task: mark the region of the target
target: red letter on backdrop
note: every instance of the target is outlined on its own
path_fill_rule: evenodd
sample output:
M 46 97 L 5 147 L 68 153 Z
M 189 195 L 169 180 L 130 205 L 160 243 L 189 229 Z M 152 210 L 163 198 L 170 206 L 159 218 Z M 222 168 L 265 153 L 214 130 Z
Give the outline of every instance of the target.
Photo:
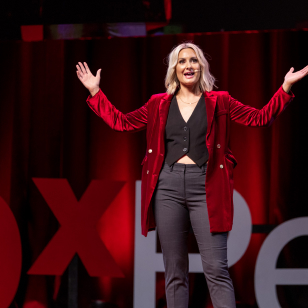
M 124 185 L 124 182 L 97 180 L 93 180 L 90 184 L 80 200 L 77 200 L 67 180 L 65 179 L 52 179 L 34 178 L 33 180 L 39 190 L 61 225 L 59 229 L 27 273 L 29 274 L 56 275 L 62 275 L 69 264 L 73 256 L 77 253 L 82 261 L 90 276 L 100 276 L 123 277 L 122 273 L 100 238 L 96 228 L 98 221 Z
M 0 196 L 0 274 L 0 307 L 9 307 L 15 295 L 19 282 L 21 270 L 22 253 L 21 252 L 21 243 L 19 231 L 15 218 L 9 207 L 4 200 Z

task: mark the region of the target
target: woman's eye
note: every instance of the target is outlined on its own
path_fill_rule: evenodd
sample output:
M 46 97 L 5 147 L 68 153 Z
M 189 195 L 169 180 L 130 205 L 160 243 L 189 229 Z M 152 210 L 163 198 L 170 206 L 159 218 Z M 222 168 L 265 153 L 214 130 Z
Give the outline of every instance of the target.
M 180 64 L 184 63 L 184 60 L 180 60 L 179 62 Z
M 192 63 L 193 62 L 195 63 L 199 61 L 196 59 L 192 59 Z

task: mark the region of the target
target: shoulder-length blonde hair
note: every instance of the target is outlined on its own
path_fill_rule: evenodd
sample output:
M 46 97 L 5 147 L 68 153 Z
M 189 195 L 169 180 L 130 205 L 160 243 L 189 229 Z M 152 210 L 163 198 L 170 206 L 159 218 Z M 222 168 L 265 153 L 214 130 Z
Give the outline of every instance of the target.
M 215 84 L 215 80 L 214 76 L 210 74 L 209 68 L 209 64 L 204 55 L 202 50 L 196 45 L 192 43 L 188 42 L 187 43 L 183 43 L 175 47 L 171 52 L 168 57 L 168 66 L 167 73 L 165 79 L 165 86 L 168 94 L 174 94 L 177 89 L 180 85 L 179 81 L 176 74 L 176 64 L 177 66 L 179 52 L 183 49 L 190 48 L 194 50 L 197 56 L 199 63 L 201 67 L 201 75 L 199 81 L 199 87 L 202 92 L 207 91 L 209 92 L 212 91 Z

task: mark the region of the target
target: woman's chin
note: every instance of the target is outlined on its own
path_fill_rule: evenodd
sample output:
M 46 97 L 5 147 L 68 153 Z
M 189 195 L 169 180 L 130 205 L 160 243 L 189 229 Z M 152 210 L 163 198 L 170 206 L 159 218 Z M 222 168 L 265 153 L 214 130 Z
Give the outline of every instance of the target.
M 181 85 L 185 86 L 183 87 L 193 88 L 197 85 L 197 81 L 193 80 L 189 81 L 191 80 L 187 81 L 185 81 L 181 82 Z

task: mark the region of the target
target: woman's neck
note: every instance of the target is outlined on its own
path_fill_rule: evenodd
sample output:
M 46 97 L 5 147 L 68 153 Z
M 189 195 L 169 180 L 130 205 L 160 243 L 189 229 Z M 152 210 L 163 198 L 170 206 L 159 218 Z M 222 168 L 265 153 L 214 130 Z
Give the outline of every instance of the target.
M 200 96 L 201 92 L 198 86 L 193 87 L 189 88 L 182 85 L 181 86 L 178 92 L 178 95 L 184 98 L 186 98 L 188 99 L 193 97 Z

